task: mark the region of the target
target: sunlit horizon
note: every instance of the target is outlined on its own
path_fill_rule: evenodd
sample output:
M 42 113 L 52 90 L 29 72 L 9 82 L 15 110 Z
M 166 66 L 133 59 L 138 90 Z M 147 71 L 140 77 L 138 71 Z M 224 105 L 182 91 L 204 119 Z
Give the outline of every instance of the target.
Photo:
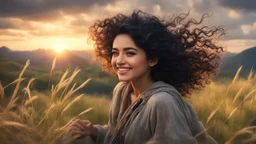
M 73 45 L 70 43 L 59 43 L 47 44 L 44 46 L 42 45 L 36 46 L 33 44 L 29 47 L 23 49 L 18 46 L 12 45 L 14 44 L 6 45 L 1 45 L 1 43 L 0 42 L 0 47 L 6 47 L 10 49 L 10 50 L 17 51 L 30 51 L 42 49 L 47 50 L 53 50 L 57 53 L 61 53 L 65 50 L 76 51 L 89 51 L 94 49 L 93 46 L 93 44 L 89 44 L 85 42 L 80 43 L 82 44 L 78 44 L 78 43 Z M 227 48 L 227 53 L 228 52 L 235 53 L 239 53 L 245 50 L 251 48 L 256 46 L 252 45 L 248 47 L 243 46 L 243 43 L 246 43 L 246 41 L 241 41 L 237 43 L 233 41 L 229 41 L 227 42 L 221 42 L 221 44 L 225 47 L 223 48 Z M 232 49 L 230 49 L 227 47 L 232 47 Z
M 62 44 L 59 44 L 55 45 L 53 49 L 55 50 L 55 52 L 59 54 L 63 52 L 65 48 L 66 47 Z

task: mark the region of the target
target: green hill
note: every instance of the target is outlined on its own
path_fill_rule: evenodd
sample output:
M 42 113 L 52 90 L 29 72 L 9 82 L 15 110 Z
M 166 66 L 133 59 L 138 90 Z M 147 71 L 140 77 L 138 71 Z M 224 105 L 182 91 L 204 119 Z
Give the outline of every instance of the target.
M 52 62 L 56 55 L 53 51 L 40 49 L 35 51 L 13 51 L 6 47 L 2 47 L 0 50 L 0 69 L 1 67 L 0 76 L 0 80 L 3 86 L 5 86 L 10 83 L 14 81 L 19 75 L 25 64 L 27 60 L 30 60 L 30 65 L 24 74 L 25 79 L 24 86 L 25 86 L 29 79 L 33 77 L 36 78 L 34 88 L 38 90 L 43 90 L 50 89 L 51 85 L 56 83 L 62 76 L 66 70 L 70 70 L 70 76 L 72 72 L 77 67 L 81 69 L 74 81 L 78 84 L 82 83 L 89 78 L 93 78 L 80 92 L 91 94 L 102 94 L 111 95 L 112 91 L 114 87 L 117 82 L 116 78 L 103 71 L 99 65 L 95 63 L 91 63 L 89 58 L 86 56 L 87 60 L 76 54 L 77 52 L 66 51 L 57 57 L 56 66 L 53 72 L 50 77 L 50 73 L 52 66 Z M 6 89 L 7 92 L 12 90 Z M 82 51 L 79 52 L 81 56 Z M 8 88 L 12 89 L 12 87 Z
M 10 60 L 14 61 L 18 63 L 25 64 L 26 61 L 29 60 L 31 61 L 31 66 L 41 67 L 42 68 L 46 68 L 50 69 L 53 61 L 56 56 L 57 58 L 56 68 L 60 69 L 64 69 L 71 68 L 79 67 L 81 68 L 89 64 L 88 58 L 87 60 L 82 58 L 72 51 L 66 50 L 60 54 L 59 55 L 54 52 L 53 50 L 37 49 L 39 50 L 29 51 L 12 51 L 6 47 L 2 47 L 1 49 L 0 47 L 0 59 L 3 60 Z
M 237 70 L 240 66 L 243 66 L 242 70 L 240 74 L 242 75 L 240 76 L 247 76 L 251 69 L 256 70 L 255 66 L 256 64 L 256 47 L 254 47 L 249 49 L 248 49 L 236 55 L 231 56 L 223 61 L 223 63 L 221 67 L 220 75 L 223 76 L 234 76 Z

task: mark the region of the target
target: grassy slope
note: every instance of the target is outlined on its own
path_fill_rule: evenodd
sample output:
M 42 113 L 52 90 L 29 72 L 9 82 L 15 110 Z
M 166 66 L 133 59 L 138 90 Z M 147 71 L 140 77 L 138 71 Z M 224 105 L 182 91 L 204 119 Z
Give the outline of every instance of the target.
M 112 90 L 117 82 L 117 79 L 116 79 L 105 72 L 104 73 L 98 65 L 91 64 L 81 69 L 80 73 L 77 76 L 74 81 L 75 83 L 80 84 L 85 80 L 92 77 L 92 81 L 85 87 L 87 88 L 83 88 L 79 91 L 81 92 L 89 94 L 106 94 L 110 95 L 112 91 Z M 35 84 L 34 90 L 35 89 L 41 91 L 45 90 L 50 89 L 51 86 L 50 83 L 56 83 L 65 71 L 58 70 L 54 70 L 50 78 L 50 68 L 48 69 L 39 68 L 35 67 L 28 67 L 25 73 L 24 74 L 24 78 L 36 77 Z M 14 81 L 19 75 L 24 65 L 20 63 L 8 60 L 0 60 L 0 65 L 1 69 L 0 74 L 0 80 L 2 84 L 2 85 L 6 85 Z M 6 89 L 6 93 L 10 92 L 12 90 Z M 27 79 L 24 81 L 26 82 L 29 80 Z M 70 71 L 73 69 L 69 70 Z
M 72 77 L 76 75 L 78 71 L 74 71 L 72 75 L 63 75 L 53 86 L 53 88 L 47 91 L 36 92 L 30 91 L 30 83 L 25 91 L 27 94 L 21 93 L 14 94 L 19 87 L 19 80 L 17 83 L 10 100 L 4 102 L 2 101 L 0 105 L 0 140 L 2 144 L 9 143 L 38 143 L 42 144 L 58 142 L 68 122 L 73 119 L 90 119 L 93 123 L 106 124 L 107 122 L 108 109 L 111 101 L 105 97 L 97 97 L 83 96 L 78 94 L 76 88 L 82 88 L 78 85 L 73 85 L 72 82 L 73 81 Z M 199 118 L 206 127 L 210 135 L 211 135 L 220 143 L 224 143 L 231 139 L 236 143 L 240 143 L 241 137 L 237 137 L 233 139 L 234 136 L 247 134 L 246 139 L 251 137 L 247 135 L 255 134 L 253 136 L 254 140 L 256 137 L 255 133 L 249 129 L 243 130 L 255 119 L 256 107 L 255 103 L 256 101 L 256 86 L 256 77 L 251 73 L 248 77 L 248 79 L 239 79 L 238 73 L 233 80 L 222 79 L 213 83 L 203 90 L 194 92 L 192 96 L 189 100 L 192 104 L 197 112 Z M 9 96 L 3 96 L 3 90 L 0 85 L 0 98 L 4 99 Z M 91 111 L 83 113 L 84 110 L 88 110 L 91 106 L 95 108 Z M 88 85 L 85 83 L 81 85 L 86 87 Z

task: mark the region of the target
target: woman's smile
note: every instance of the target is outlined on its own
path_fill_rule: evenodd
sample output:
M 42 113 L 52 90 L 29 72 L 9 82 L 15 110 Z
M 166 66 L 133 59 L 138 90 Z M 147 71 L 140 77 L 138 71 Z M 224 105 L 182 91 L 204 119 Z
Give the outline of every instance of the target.
M 120 75 L 126 75 L 124 74 L 128 73 L 131 68 L 127 67 L 117 67 L 117 73 Z
M 142 49 L 136 46 L 132 38 L 127 34 L 120 34 L 115 37 L 113 44 L 111 62 L 111 64 L 118 77 L 120 81 L 132 81 L 136 80 L 141 82 L 141 81 L 145 82 L 149 79 L 151 79 L 150 74 L 150 68 L 149 61 L 147 58 L 146 52 Z

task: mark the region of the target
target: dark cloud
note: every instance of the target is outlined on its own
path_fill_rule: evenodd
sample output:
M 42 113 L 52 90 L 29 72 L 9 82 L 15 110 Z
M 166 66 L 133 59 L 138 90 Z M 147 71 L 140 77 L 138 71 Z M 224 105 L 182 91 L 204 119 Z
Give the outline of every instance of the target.
M 249 35 L 244 35 L 241 29 L 241 25 L 252 25 L 256 19 L 255 13 L 246 13 L 249 11 L 256 11 L 256 1 L 248 0 L 219 0 L 215 1 L 209 0 L 149 0 L 145 1 L 131 0 L 127 1 L 123 0 L 0 0 L 0 29 L 7 29 L 28 30 L 28 33 L 33 36 L 52 36 L 57 35 L 72 36 L 79 35 L 83 36 L 87 34 L 88 26 L 92 24 L 95 19 L 100 19 L 109 15 L 115 14 L 119 12 L 122 13 L 130 13 L 135 9 L 139 9 L 153 14 L 157 13 L 156 6 L 159 6 L 161 15 L 170 16 L 184 12 L 190 12 L 192 18 L 199 19 L 203 13 L 213 13 L 213 16 L 205 20 L 207 22 L 211 25 L 217 26 L 220 25 L 227 29 L 227 35 L 231 35 L 225 39 L 235 39 L 244 38 L 242 39 L 256 38 L 253 30 Z M 51 21 L 50 24 L 58 24 L 64 22 L 58 27 L 63 27 L 63 29 L 48 31 L 41 28 L 40 24 L 43 24 L 43 21 Z M 233 9 L 241 16 L 238 18 L 232 18 L 229 14 L 229 8 Z M 110 4 L 112 8 L 106 9 L 107 4 Z M 65 16 L 72 17 L 72 19 L 65 19 Z M 12 18 L 20 19 L 20 21 L 14 21 Z M 115 6 L 121 8 L 121 10 L 115 9 Z M 33 21 L 40 21 L 39 24 L 32 22 Z
M 186 1 L 183 2 L 185 3 L 180 2 L 180 0 L 161 0 L 155 1 L 157 0 L 151 0 L 152 3 L 148 3 L 148 6 L 152 8 L 152 5 L 159 5 L 161 7 L 161 11 L 165 13 L 169 13 L 172 12 L 173 14 L 179 12 L 188 12 L 188 9 Z
M 255 13 L 256 9 L 256 1 L 254 0 L 218 0 L 220 4 L 221 5 L 225 7 L 231 8 L 233 9 L 237 9 L 247 11 L 254 11 Z
M 194 1 L 194 9 L 199 12 L 204 12 L 202 13 L 212 11 L 214 10 L 214 1 L 210 0 L 203 0 L 201 1 Z
M 238 30 L 233 30 L 232 33 L 232 35 L 229 35 L 231 41 L 232 38 L 232 40 L 237 39 L 235 40 L 241 39 L 245 39 L 249 40 L 252 39 L 256 39 L 256 30 L 255 29 L 251 29 L 249 33 L 248 34 L 244 34 L 242 31 L 242 29 L 236 29 Z
M 0 19 L 0 29 L 4 29 L 15 28 L 14 24 L 9 21 L 5 19 Z
M 1 0 L 0 3 L 0 17 L 17 17 L 34 20 L 41 20 L 57 18 L 62 14 L 71 13 L 86 12 L 90 10 L 92 6 L 97 5 L 105 5 L 109 3 L 113 3 L 115 1 L 113 0 Z
M 14 32 L 6 30 L 0 30 L 0 36 L 5 36 L 18 37 L 25 37 L 25 35 L 19 32 Z
M 5 18 L 0 18 L 0 29 L 10 29 L 25 30 L 29 30 L 34 29 L 36 28 L 32 26 L 30 22 L 19 19 Z

